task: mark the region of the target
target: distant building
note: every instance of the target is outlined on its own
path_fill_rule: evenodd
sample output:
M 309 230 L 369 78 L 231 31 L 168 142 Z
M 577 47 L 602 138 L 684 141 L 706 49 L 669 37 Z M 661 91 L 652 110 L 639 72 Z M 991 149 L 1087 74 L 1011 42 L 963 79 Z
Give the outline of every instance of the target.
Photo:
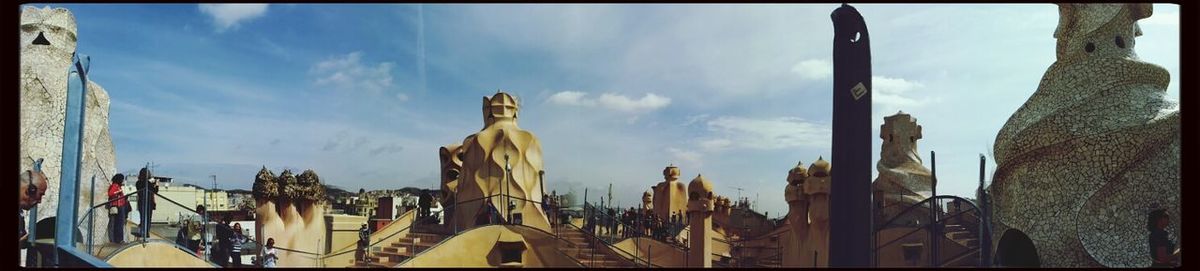
M 236 210 L 238 205 L 232 203 L 228 192 L 208 190 L 189 184 L 173 184 L 173 178 L 160 176 L 152 178 L 159 183 L 158 197 L 155 201 L 155 209 L 152 213 L 152 223 L 177 223 L 181 218 L 195 216 L 194 210 L 197 205 L 206 205 L 207 210 L 216 211 L 231 211 Z M 137 194 L 130 197 L 130 202 L 134 210 L 129 217 L 138 217 Z M 132 184 L 122 188 L 128 193 L 135 192 L 136 188 Z

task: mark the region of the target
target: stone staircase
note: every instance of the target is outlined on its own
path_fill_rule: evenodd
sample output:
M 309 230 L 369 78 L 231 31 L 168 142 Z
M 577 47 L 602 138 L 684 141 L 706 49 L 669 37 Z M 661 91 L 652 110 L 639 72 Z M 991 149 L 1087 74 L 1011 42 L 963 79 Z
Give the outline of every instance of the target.
M 585 233 L 571 226 L 559 225 L 557 231 L 561 238 L 569 242 L 574 247 L 566 247 L 562 249 L 565 254 L 576 259 L 586 267 L 595 267 L 599 268 L 614 267 L 624 267 L 629 268 L 634 266 L 626 260 L 616 255 L 612 255 L 608 250 L 602 249 L 598 250 L 593 245 L 591 238 Z M 603 246 L 605 245 L 597 240 L 595 246 Z
M 978 265 L 980 241 L 976 236 L 975 232 L 959 224 L 947 224 L 944 228 L 946 238 L 951 241 L 963 247 L 967 250 L 972 250 L 972 252 L 963 254 L 953 258 L 942 260 L 942 267 L 973 267 Z M 955 255 L 945 255 L 943 256 L 951 257 Z
M 355 261 L 353 267 L 379 267 L 388 268 L 393 267 L 412 257 L 418 253 L 430 248 L 443 240 L 446 236 L 441 234 L 427 233 L 418 233 L 408 232 L 405 236 L 385 246 L 379 247 L 372 247 L 372 249 L 366 257 L 366 261 Z

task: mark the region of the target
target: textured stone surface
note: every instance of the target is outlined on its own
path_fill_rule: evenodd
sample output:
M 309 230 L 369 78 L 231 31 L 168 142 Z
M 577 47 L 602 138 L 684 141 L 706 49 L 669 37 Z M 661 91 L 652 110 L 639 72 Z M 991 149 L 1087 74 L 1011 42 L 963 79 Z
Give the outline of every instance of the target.
M 71 12 L 62 8 L 39 8 L 28 6 L 21 10 L 20 115 L 20 169 L 31 169 L 33 159 L 44 158 L 43 170 L 49 181 L 47 191 L 38 209 L 37 220 L 57 215 L 59 195 L 68 72 L 76 46 L 76 22 Z M 108 116 L 109 98 L 107 92 L 95 82 L 88 81 L 84 124 L 82 173 L 80 182 L 79 203 L 80 219 L 87 219 L 83 215 L 88 209 L 91 202 L 99 203 L 107 200 L 106 192 L 112 175 L 117 173 L 114 147 L 108 129 Z M 108 239 L 108 232 L 105 227 L 108 223 L 107 211 L 99 208 L 93 215 L 95 227 L 93 241 L 97 244 L 105 244 Z M 50 45 L 33 44 L 40 34 Z M 88 223 L 83 223 L 80 230 L 86 233 Z M 91 177 L 95 176 L 95 188 L 91 184 Z
M 274 200 L 280 196 L 280 187 L 273 172 L 264 167 L 256 175 L 252 190 L 255 198 L 262 200 Z
M 932 195 L 932 176 L 929 169 L 923 165 L 917 149 L 917 140 L 922 138 L 921 127 L 912 116 L 901 111 L 894 115 L 886 117 L 880 131 L 880 137 L 883 141 L 881 149 L 881 159 L 877 164 L 878 176 L 872 185 L 877 206 L 883 206 L 877 211 L 876 218 L 880 223 L 891 220 L 907 207 L 926 199 Z M 893 223 L 904 223 L 898 221 Z M 910 212 L 915 214 L 920 212 Z
M 457 184 L 456 199 L 458 203 L 454 214 L 457 218 L 458 228 L 471 228 L 474 224 L 476 215 L 480 208 L 484 207 L 483 202 L 477 199 L 494 195 L 512 195 L 516 207 L 511 213 L 522 215 L 522 224 L 529 226 L 550 231 L 549 221 L 538 202 L 542 200 L 543 188 L 542 182 L 543 164 L 540 143 L 534 134 L 520 128 L 517 124 L 519 108 L 517 100 L 507 93 L 499 92 L 489 98 L 483 96 L 483 106 L 485 127 L 479 132 L 466 138 L 463 142 L 462 173 Z M 502 212 L 506 212 L 507 204 L 504 197 L 494 197 L 490 200 Z M 505 169 L 511 165 L 511 172 Z
M 1173 219 L 1180 217 L 1180 149 L 1179 112 L 1177 106 L 1164 98 L 1170 75 L 1162 67 L 1139 60 L 1133 50 L 1135 37 L 1141 34 L 1135 21 L 1151 16 L 1151 4 L 1062 4 L 1060 8 L 1060 22 L 1055 34 L 1057 40 L 1057 61 L 1047 70 L 1037 90 L 1021 108 L 1013 114 L 997 136 L 994 151 L 998 167 L 990 188 L 994 205 L 995 243 L 1007 229 L 1018 230 L 1028 235 L 1036 247 L 1042 266 L 1061 267 L 1145 267 L 1150 265 L 1146 216 L 1154 208 L 1165 208 Z M 1168 231 L 1178 238 L 1180 221 L 1174 219 Z

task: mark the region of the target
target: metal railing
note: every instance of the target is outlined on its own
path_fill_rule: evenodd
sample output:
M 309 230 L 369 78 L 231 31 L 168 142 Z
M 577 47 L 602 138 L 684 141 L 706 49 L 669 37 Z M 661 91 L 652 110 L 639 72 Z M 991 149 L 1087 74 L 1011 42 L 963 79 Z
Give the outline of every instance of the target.
M 394 232 L 373 242 L 369 242 L 367 246 L 366 251 L 368 254 L 371 250 L 371 247 L 375 246 L 382 242 L 386 241 L 399 234 L 404 233 L 410 233 L 412 229 L 414 224 L 410 221 L 409 225 Z M 352 252 L 357 252 L 357 247 L 355 246 L 348 249 L 323 256 L 322 255 L 322 260 L 332 257 L 343 255 Z M 415 209 L 407 212 L 401 215 L 401 217 L 407 214 L 411 213 L 415 216 Z M 410 220 L 415 221 L 416 219 L 415 217 Z M 355 259 L 356 263 L 359 259 Z
M 876 237 L 880 231 L 893 227 L 898 220 L 916 217 L 908 214 L 920 210 L 929 210 L 931 218 L 929 222 L 916 225 L 899 225 L 906 227 L 913 227 L 912 230 L 881 245 L 876 245 L 874 249 L 875 264 L 878 265 L 880 250 L 904 239 L 923 230 L 928 230 L 931 236 L 929 242 L 941 242 L 941 239 L 946 238 L 945 234 L 942 230 L 949 221 L 956 220 L 969 232 L 979 237 L 985 232 L 982 228 L 984 224 L 981 220 L 980 209 L 972 202 L 963 198 L 955 196 L 942 195 L 931 197 L 907 207 L 886 222 L 875 228 Z M 955 212 L 941 215 L 941 210 L 945 209 L 945 201 L 959 202 L 958 208 Z M 973 248 L 968 246 L 967 250 L 949 259 L 954 260 L 960 257 L 976 251 L 980 251 L 982 260 L 982 247 L 987 244 L 981 244 Z M 932 266 L 939 267 L 944 264 L 939 257 L 931 257 Z M 975 221 L 956 219 L 969 214 L 975 214 Z M 932 251 L 931 255 L 938 256 L 937 251 Z M 937 246 L 931 246 L 929 250 L 936 250 Z M 979 266 L 985 266 L 981 259 Z
M 506 224 L 502 223 L 500 224 L 487 224 L 475 225 L 469 228 L 465 228 L 458 232 L 447 236 L 443 238 L 438 242 L 430 246 L 431 249 L 449 241 L 459 235 L 465 234 L 475 229 L 498 225 L 524 227 L 543 232 L 556 239 L 559 243 L 574 247 L 576 245 L 554 233 L 530 226 L 521 224 Z M 412 260 L 429 251 L 429 248 L 419 253 L 415 253 L 406 260 L 396 264 L 396 266 L 402 266 Z M 584 266 L 582 262 L 578 261 L 575 257 L 568 255 L 560 249 L 555 249 L 555 252 L 573 261 L 581 266 Z
M 616 247 L 614 243 L 602 236 L 598 236 L 591 231 L 582 228 L 576 225 L 568 223 L 564 226 L 572 228 L 583 234 L 586 241 L 591 243 L 591 254 L 586 256 L 590 258 L 593 265 L 595 264 L 595 255 L 601 244 L 615 253 L 622 254 L 627 256 L 633 260 L 626 259 L 620 255 L 613 255 L 626 260 L 635 266 L 639 265 L 639 261 L 649 267 L 663 267 L 650 262 L 648 255 L 644 258 L 640 257 L 635 253 L 631 253 L 620 248 Z M 640 235 L 631 238 L 641 237 L 644 238 L 649 238 L 644 235 Z M 577 253 L 575 257 L 581 257 Z M 592 268 L 596 266 L 588 266 Z M 576 253 L 580 252 L 578 249 Z
M 126 199 L 137 192 L 131 192 L 118 197 L 90 207 L 84 215 L 84 217 L 88 217 L 90 221 L 92 214 L 94 210 L 100 207 L 105 207 L 109 204 L 122 199 Z M 92 254 L 94 245 L 92 243 L 92 239 L 94 239 L 94 234 L 95 228 L 93 223 L 89 223 L 88 231 L 87 236 L 88 241 L 87 250 L 88 254 Z M 84 221 L 81 220 L 76 222 L 75 226 L 76 228 L 81 227 Z M 124 225 L 122 222 L 122 228 Z
M 454 237 L 460 235 L 477 228 L 495 225 L 501 225 L 520 226 L 538 230 L 546 233 L 553 237 L 562 243 L 574 246 L 574 244 L 562 238 L 557 228 L 559 224 L 556 218 L 562 215 L 558 210 L 550 210 L 550 214 L 547 218 L 552 231 L 548 232 L 544 230 L 526 225 L 520 224 L 512 223 L 513 216 L 509 215 L 500 215 L 502 209 L 509 210 L 508 204 L 504 204 L 505 208 L 496 208 L 493 210 L 488 210 L 486 205 L 482 205 L 477 209 L 474 217 L 487 216 L 487 223 L 472 223 L 473 225 L 469 227 L 461 229 L 457 227 L 457 213 L 453 214 L 448 218 L 443 213 L 443 227 L 451 227 L 449 234 L 436 243 L 429 246 L 432 248 L 450 240 Z M 501 194 L 497 194 L 464 201 L 455 201 L 451 208 L 457 212 L 461 211 L 459 204 L 488 200 L 498 197 L 512 201 L 522 201 L 528 204 L 541 204 L 542 202 L 519 197 L 514 197 Z M 413 242 L 412 256 L 401 262 L 396 264 L 396 266 L 401 266 L 416 258 L 428 250 L 417 253 L 415 249 L 415 242 Z M 561 250 L 555 250 L 561 255 L 566 256 L 582 266 L 583 264 L 574 257 L 571 257 Z M 420 218 L 413 218 L 410 231 L 416 232 L 415 224 Z M 554 209 L 562 208 L 560 206 L 550 206 Z M 522 222 L 526 221 L 523 213 L 522 215 Z M 483 213 L 494 211 L 496 213 Z
M 636 261 L 642 261 L 653 267 L 663 267 L 649 262 L 649 254 L 644 259 L 636 253 L 630 253 L 614 246 L 617 240 L 633 238 L 643 238 L 656 240 L 684 253 L 685 257 L 685 264 L 689 256 L 690 228 L 682 219 L 677 223 L 672 223 L 668 220 L 656 220 L 643 215 L 635 215 L 634 221 L 641 222 L 636 225 L 630 225 L 619 218 L 611 216 L 595 205 L 585 202 L 585 223 L 590 214 L 592 221 L 592 228 L 584 229 L 572 224 L 571 226 L 598 240 L 615 251 L 631 256 Z M 605 222 L 611 228 L 603 234 L 594 233 L 599 227 L 603 227 Z M 731 248 L 735 247 L 726 240 L 711 237 L 712 241 L 722 243 Z M 733 255 L 724 255 L 711 253 L 718 258 L 732 258 Z M 682 241 L 676 242 L 680 236 L 688 237 Z M 673 225 L 668 227 L 649 225 Z M 634 244 L 640 250 L 640 244 Z M 615 215 L 618 209 L 613 209 Z M 648 235 L 647 230 L 652 231 Z M 634 239 L 636 243 L 639 239 Z
M 162 199 L 171 204 L 201 218 L 201 245 L 205 247 L 211 247 L 212 241 L 210 235 L 215 234 L 208 232 L 208 217 L 207 213 L 202 215 L 196 210 L 191 207 L 184 205 L 158 193 L 148 193 L 144 190 L 124 194 L 121 196 L 90 207 L 85 215 L 91 215 L 96 210 L 118 200 L 124 199 L 128 200 L 132 196 L 138 196 L 137 201 L 150 202 L 152 199 L 139 199 L 145 195 L 151 196 L 157 199 Z M 142 232 L 145 227 L 145 232 L 141 233 L 139 237 L 134 244 L 143 244 L 150 241 L 151 234 L 149 225 L 142 225 L 148 223 L 152 223 L 153 217 L 148 217 L 145 221 L 139 222 L 137 231 Z M 145 209 L 150 208 L 150 204 L 137 204 L 141 215 L 145 215 Z M 94 226 L 90 226 L 88 235 L 90 239 L 96 230 Z M 204 259 L 212 264 L 210 253 L 205 253 Z M 197 248 L 184 247 L 194 254 L 198 253 Z M 82 226 L 83 220 L 77 222 L 76 227 Z M 177 244 L 179 240 L 167 240 Z M 88 252 L 90 255 L 92 247 L 88 246 Z M 120 227 L 126 227 L 123 220 Z M 135 201 L 130 201 L 126 204 L 133 204 Z M 248 244 L 255 242 L 248 240 Z

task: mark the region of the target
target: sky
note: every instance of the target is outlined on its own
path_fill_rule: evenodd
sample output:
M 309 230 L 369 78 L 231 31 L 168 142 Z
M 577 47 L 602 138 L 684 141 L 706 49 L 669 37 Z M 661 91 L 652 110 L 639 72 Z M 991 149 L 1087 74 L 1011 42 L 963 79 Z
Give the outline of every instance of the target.
M 457 142 L 483 128 L 480 100 L 500 90 L 515 94 L 520 103 L 519 127 L 534 133 L 541 140 L 547 191 L 587 193 L 590 201 L 605 196 L 611 184 L 615 205 L 636 205 L 643 191 L 663 180 L 661 170 L 671 163 L 681 168 L 683 182 L 703 173 L 719 195 L 757 199 L 755 208 L 777 218 L 786 212 L 783 191 L 788 171 L 801 161 L 807 166 L 819 157 L 830 160 L 832 55 L 832 24 L 829 16 L 838 4 L 738 5 L 640 5 L 190 4 L 82 4 L 53 6 L 70 8 L 78 23 L 78 52 L 92 57 L 90 78 L 104 87 L 111 98 L 109 123 L 121 172 L 132 172 L 151 163 L 156 174 L 195 184 L 226 189 L 250 189 L 255 173 L 264 166 L 273 171 L 314 169 L 326 183 L 347 189 L 437 188 L 439 179 L 438 147 Z M 924 130 L 917 149 L 929 168 L 929 151 L 937 151 L 938 193 L 974 197 L 978 182 L 978 155 L 988 156 L 987 177 L 990 183 L 992 142 L 1005 121 L 1031 96 L 1053 59 L 1058 8 L 1049 4 L 966 5 L 862 5 L 857 5 L 872 36 L 874 135 L 885 117 L 902 110 L 913 115 Z M 1153 16 L 1142 21 L 1135 52 L 1144 60 L 1165 67 L 1172 75 L 1167 97 L 1179 100 L 1179 7 L 1156 3 Z M 878 161 L 881 138 L 872 143 L 873 161 Z

